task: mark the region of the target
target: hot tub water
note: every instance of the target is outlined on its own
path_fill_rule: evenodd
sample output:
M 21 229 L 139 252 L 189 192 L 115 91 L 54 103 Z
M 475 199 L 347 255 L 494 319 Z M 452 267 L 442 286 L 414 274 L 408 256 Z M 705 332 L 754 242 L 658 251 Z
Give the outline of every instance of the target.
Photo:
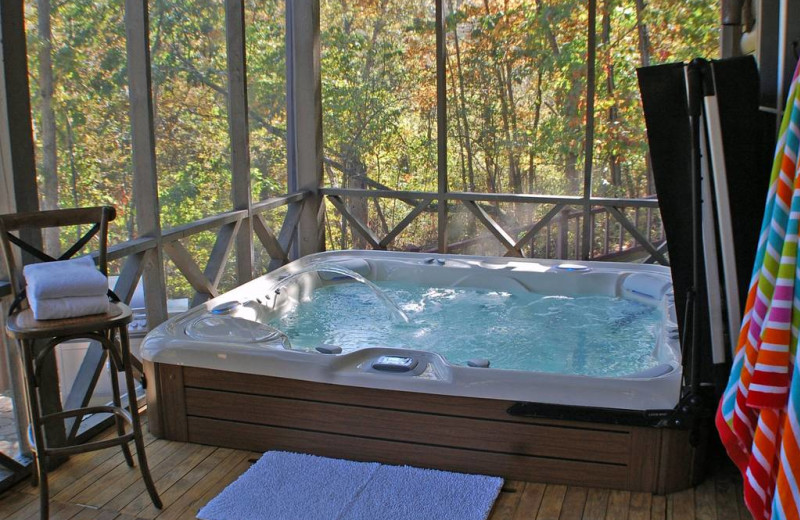
M 376 286 L 408 316 L 409 322 L 389 319 L 386 306 L 377 299 L 373 289 L 361 283 L 342 283 L 317 288 L 309 299 L 301 302 L 267 323 L 285 332 L 290 340 L 292 349 L 312 352 L 321 344 L 340 346 L 345 354 L 366 347 L 388 347 L 430 351 L 440 354 L 452 364 L 465 365 L 470 359 L 483 358 L 490 360 L 492 368 L 610 377 L 620 377 L 652 368 L 660 363 L 653 353 L 663 322 L 662 312 L 654 307 L 623 298 L 604 296 L 571 297 L 453 287 L 446 288 L 424 287 L 405 282 L 378 282 Z

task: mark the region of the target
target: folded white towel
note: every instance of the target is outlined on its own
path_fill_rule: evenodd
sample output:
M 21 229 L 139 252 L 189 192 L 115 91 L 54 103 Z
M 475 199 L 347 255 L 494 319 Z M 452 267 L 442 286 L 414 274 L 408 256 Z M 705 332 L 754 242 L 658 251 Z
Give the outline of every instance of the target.
M 105 313 L 109 311 L 109 302 L 108 298 L 105 294 L 101 296 L 80 296 L 64 298 L 43 298 L 28 297 L 28 302 L 36 320 L 60 319 Z
M 26 296 L 37 298 L 60 298 L 78 296 L 98 296 L 107 294 L 108 286 L 108 280 L 96 267 L 91 257 L 87 256 L 75 259 L 26 265 L 23 270 L 24 275 L 27 285 Z

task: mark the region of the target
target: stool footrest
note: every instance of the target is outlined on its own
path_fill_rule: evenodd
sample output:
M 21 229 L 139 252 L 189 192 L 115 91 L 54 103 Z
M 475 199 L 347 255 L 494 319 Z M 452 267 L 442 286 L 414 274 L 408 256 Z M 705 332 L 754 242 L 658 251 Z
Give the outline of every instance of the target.
M 126 444 L 134 439 L 134 435 L 132 432 L 127 434 L 109 439 L 78 444 L 45 449 L 43 454 L 51 456 L 65 455 L 69 455 L 91 451 L 102 449 L 115 446 L 119 446 Z
M 130 425 L 132 424 L 132 418 L 128 411 L 121 407 L 106 405 L 102 406 L 95 406 L 71 409 L 40 416 L 43 422 L 74 417 L 82 417 L 87 415 L 103 413 L 115 415 L 125 421 Z

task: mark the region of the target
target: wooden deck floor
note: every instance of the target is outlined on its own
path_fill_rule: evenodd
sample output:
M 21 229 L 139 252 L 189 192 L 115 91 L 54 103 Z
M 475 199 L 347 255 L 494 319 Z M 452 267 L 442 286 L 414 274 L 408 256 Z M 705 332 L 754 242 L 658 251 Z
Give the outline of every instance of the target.
M 146 433 L 147 458 L 165 508 L 158 510 L 151 505 L 137 469 L 128 468 L 118 448 L 76 455 L 51 474 L 51 519 L 77 520 L 194 519 L 197 511 L 244 471 L 259 457 L 258 453 L 154 439 Z M 750 516 L 742 504 L 740 479 L 731 466 L 725 466 L 696 488 L 664 496 L 609 490 L 527 482 L 507 481 L 491 515 L 491 520 L 748 520 Z M 23 482 L 0 496 L 0 520 L 38 519 L 38 490 Z

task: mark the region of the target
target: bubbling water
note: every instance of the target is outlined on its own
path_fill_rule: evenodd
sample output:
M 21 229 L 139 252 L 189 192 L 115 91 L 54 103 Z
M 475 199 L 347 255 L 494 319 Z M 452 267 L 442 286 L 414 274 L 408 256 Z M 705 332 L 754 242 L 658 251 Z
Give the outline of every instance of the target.
M 602 296 L 573 297 L 485 290 L 455 287 L 446 288 L 424 287 L 398 282 L 381 282 L 378 288 L 411 317 L 411 324 L 386 321 L 384 309 L 375 305 L 374 297 L 364 284 L 338 284 L 317 289 L 310 301 L 302 302 L 269 323 L 288 334 L 294 349 L 312 351 L 321 344 L 338 345 L 345 353 L 366 347 L 390 347 L 430 351 L 440 354 L 452 364 L 464 364 L 471 359 L 489 359 L 493 368 L 617 377 L 652 368 L 659 363 L 653 353 L 662 325 L 663 317 L 657 308 L 625 299 Z
M 281 289 L 307 273 L 331 272 L 349 277 L 366 286 L 377 296 L 387 310 L 389 311 L 392 318 L 403 323 L 409 323 L 409 318 L 403 310 L 375 284 L 356 272 L 347 268 L 332 264 L 320 263 L 305 267 L 297 271 L 278 281 L 271 289 L 275 295 L 273 302 L 273 308 Z

